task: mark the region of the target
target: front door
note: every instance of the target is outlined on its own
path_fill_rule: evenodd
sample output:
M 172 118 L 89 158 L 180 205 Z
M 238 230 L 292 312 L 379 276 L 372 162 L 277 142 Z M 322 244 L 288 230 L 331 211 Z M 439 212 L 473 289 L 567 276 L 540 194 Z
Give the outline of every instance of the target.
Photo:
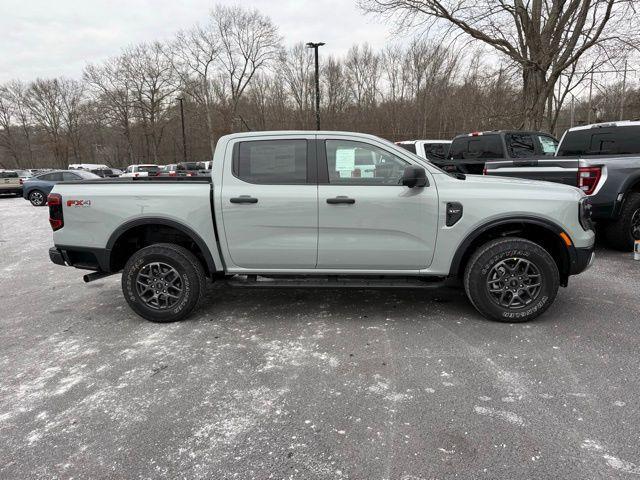
M 314 135 L 293 135 L 289 138 L 249 137 L 245 139 L 240 138 L 233 145 L 233 158 L 227 157 L 224 168 L 221 197 L 224 231 L 232 263 L 237 267 L 248 269 L 312 269 L 316 267 L 318 232 L 318 210 Z
M 413 163 L 394 152 L 382 143 L 378 144 L 359 141 L 345 137 L 327 137 L 319 139 L 319 162 L 327 171 L 320 173 L 318 191 L 319 227 L 318 254 L 317 269 L 387 270 L 415 271 L 431 265 L 437 232 L 438 198 L 432 176 L 427 173 L 430 185 L 423 188 L 408 188 L 400 184 L 405 167 Z

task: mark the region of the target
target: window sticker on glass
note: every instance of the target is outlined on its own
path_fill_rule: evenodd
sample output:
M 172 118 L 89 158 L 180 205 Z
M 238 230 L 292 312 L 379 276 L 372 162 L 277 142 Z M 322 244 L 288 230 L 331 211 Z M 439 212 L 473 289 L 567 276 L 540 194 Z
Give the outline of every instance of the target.
M 250 175 L 260 175 L 293 173 L 296 171 L 295 152 L 295 146 L 290 144 L 278 144 L 270 145 L 264 144 L 250 147 Z
M 355 151 L 353 148 L 343 149 L 338 148 L 336 151 L 336 170 L 339 174 L 341 178 L 350 178 L 355 167 Z
M 540 136 L 539 138 L 544 154 L 555 154 L 557 143 L 552 138 L 543 136 Z

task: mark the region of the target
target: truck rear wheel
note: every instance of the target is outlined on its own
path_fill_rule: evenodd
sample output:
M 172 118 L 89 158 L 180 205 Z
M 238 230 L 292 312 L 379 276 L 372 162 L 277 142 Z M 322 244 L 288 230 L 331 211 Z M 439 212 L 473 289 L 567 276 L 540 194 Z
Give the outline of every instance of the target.
M 125 265 L 122 276 L 122 289 L 128 304 L 141 317 L 154 322 L 171 322 L 184 319 L 196 308 L 204 292 L 206 279 L 203 267 L 197 258 L 186 248 L 173 244 L 156 244 L 141 249 L 132 255 Z
M 633 250 L 635 240 L 640 240 L 640 193 L 634 192 L 629 194 L 623 206 L 618 219 L 614 222 L 609 223 L 605 227 L 605 236 L 608 244 L 615 249 L 623 251 L 629 251 Z
M 559 286 L 559 272 L 555 262 L 548 252 L 536 243 L 521 238 L 508 237 L 490 241 L 481 247 L 474 253 L 466 267 L 464 277 L 464 284 L 467 295 L 474 307 L 485 317 L 502 322 L 523 322 L 531 320 L 542 314 L 554 302 Z

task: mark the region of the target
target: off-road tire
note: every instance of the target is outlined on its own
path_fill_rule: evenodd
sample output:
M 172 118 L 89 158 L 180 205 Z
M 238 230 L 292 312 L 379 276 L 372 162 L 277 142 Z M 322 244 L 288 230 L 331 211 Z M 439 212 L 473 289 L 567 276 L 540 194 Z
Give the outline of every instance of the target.
M 204 269 L 202 265 L 195 255 L 185 248 L 174 244 L 161 243 L 152 245 L 139 250 L 130 257 L 123 270 L 122 279 L 122 288 L 124 296 L 132 310 L 143 318 L 153 322 L 164 323 L 182 320 L 195 310 L 203 296 L 206 286 L 206 279 Z M 141 271 L 150 265 L 158 262 L 174 269 L 180 277 L 181 293 L 173 305 L 163 308 L 150 306 L 141 295 L 136 285 Z
M 637 217 L 633 215 L 640 215 L 640 193 L 636 192 L 632 192 L 627 197 L 617 220 L 609 223 L 604 226 L 605 239 L 608 245 L 620 251 L 632 251 L 633 249 L 635 240 L 640 240 L 640 238 L 634 238 L 632 231 L 632 220 Z
M 557 265 L 549 253 L 539 245 L 531 241 L 515 237 L 506 237 L 490 241 L 477 249 L 472 256 L 466 266 L 464 276 L 464 287 L 470 301 L 479 312 L 487 318 L 501 322 L 514 323 L 526 322 L 537 317 L 546 311 L 555 299 L 559 286 L 559 273 Z M 540 287 L 538 293 L 531 299 L 530 303 L 517 308 L 508 308 L 499 304 L 499 300 L 493 297 L 489 290 L 488 279 L 493 269 L 504 261 L 511 262 L 513 259 L 522 259 L 533 265 L 540 275 Z

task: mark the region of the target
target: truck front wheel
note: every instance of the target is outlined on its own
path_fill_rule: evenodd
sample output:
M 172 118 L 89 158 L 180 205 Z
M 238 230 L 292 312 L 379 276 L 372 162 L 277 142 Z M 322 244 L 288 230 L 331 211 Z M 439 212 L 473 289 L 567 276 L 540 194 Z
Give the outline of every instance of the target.
M 474 307 L 485 317 L 502 322 L 524 322 L 539 316 L 554 302 L 559 286 L 559 272 L 555 262 L 548 252 L 536 243 L 521 238 L 507 237 L 490 241 L 481 247 L 473 254 L 466 267 L 464 277 L 464 284 L 467 295 Z
M 141 249 L 132 255 L 125 265 L 122 276 L 122 289 L 128 304 L 141 317 L 154 322 L 171 322 L 184 319 L 196 308 L 204 292 L 206 279 L 203 267 L 196 257 L 186 248 L 173 244 L 156 244 Z

